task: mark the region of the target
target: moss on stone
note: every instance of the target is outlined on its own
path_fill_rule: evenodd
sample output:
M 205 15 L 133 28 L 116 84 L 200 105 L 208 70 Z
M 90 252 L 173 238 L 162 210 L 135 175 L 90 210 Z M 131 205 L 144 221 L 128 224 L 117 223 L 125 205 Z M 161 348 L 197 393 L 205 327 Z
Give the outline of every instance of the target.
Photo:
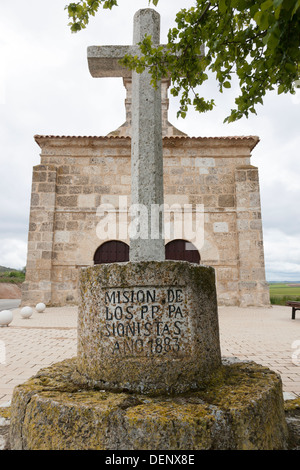
M 223 366 L 215 375 L 208 386 L 198 391 L 172 396 L 163 395 L 154 397 L 138 394 L 120 393 L 86 388 L 78 379 L 76 368 L 76 357 L 44 369 L 24 384 L 15 388 L 12 402 L 11 425 L 12 449 L 53 449 L 162 450 L 233 449 L 281 449 L 286 447 L 287 431 L 284 416 L 281 383 L 279 376 L 268 369 L 253 363 L 240 363 Z
M 254 363 L 250 362 L 248 363 L 238 363 L 227 366 L 222 366 L 207 385 L 204 390 L 196 393 L 201 398 L 212 405 L 218 404 L 222 409 L 234 408 L 235 406 L 239 407 L 249 403 L 249 393 L 253 399 L 258 398 L 263 393 L 268 390 L 271 383 L 275 385 L 281 383 L 278 374 Z
M 5 418 L 3 419 L 9 420 L 11 416 L 11 407 L 0 407 L 0 418 Z
M 284 404 L 284 408 L 286 412 L 299 410 L 300 413 L 300 397 L 297 398 L 292 400 L 286 400 Z

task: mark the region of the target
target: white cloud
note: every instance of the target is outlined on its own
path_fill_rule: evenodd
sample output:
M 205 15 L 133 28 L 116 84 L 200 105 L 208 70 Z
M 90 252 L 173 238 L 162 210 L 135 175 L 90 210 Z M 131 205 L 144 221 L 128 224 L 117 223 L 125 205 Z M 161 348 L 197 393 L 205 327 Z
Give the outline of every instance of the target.
M 268 274 L 268 280 L 272 280 L 276 281 L 281 280 L 300 280 L 300 246 L 299 242 L 300 236 L 300 232 L 295 236 L 286 235 L 283 231 L 276 229 L 268 229 L 264 231 L 265 249 L 266 267 Z
M 17 269 L 22 269 L 26 264 L 26 257 L 27 243 L 22 240 L 16 239 L 7 239 L 5 238 L 1 240 L 0 249 L 0 265 L 3 266 L 12 268 Z
M 292 95 L 291 98 L 292 103 L 296 105 L 300 105 L 300 89 L 298 88 L 297 87 L 295 95 Z

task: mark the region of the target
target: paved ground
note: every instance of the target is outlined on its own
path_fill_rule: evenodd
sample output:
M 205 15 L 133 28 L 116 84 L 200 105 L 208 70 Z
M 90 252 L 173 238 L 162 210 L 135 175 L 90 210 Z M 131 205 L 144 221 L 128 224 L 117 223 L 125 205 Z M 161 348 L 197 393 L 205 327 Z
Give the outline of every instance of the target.
M 222 356 L 235 356 L 242 360 L 247 359 L 265 365 L 279 373 L 282 377 L 284 394 L 285 398 L 293 398 L 300 395 L 300 312 L 296 320 L 291 320 L 291 307 L 276 307 L 266 309 L 226 307 L 219 307 L 220 337 Z M 66 308 L 49 308 L 43 313 L 34 312 L 30 319 L 23 319 L 18 308 L 13 310 L 14 316 L 13 322 L 7 327 L 0 328 L 0 406 L 7 405 L 11 399 L 13 388 L 18 384 L 22 383 L 42 368 L 51 364 L 76 355 L 77 337 L 77 307 L 68 307 Z

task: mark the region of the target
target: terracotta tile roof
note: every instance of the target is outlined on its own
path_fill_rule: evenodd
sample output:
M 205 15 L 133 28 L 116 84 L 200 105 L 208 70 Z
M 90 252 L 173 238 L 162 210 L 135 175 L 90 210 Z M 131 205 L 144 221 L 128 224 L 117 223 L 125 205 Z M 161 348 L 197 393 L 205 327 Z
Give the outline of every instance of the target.
M 176 140 L 181 139 L 186 140 L 190 139 L 197 140 L 230 140 L 234 141 L 241 140 L 252 140 L 259 141 L 259 136 L 248 136 L 209 136 L 201 137 L 203 136 L 198 137 L 192 136 L 167 136 L 162 138 L 165 140 Z M 60 135 L 37 135 L 33 136 L 35 140 L 46 139 L 95 139 L 99 140 L 116 139 L 125 139 L 129 140 L 132 138 L 128 136 L 116 136 L 112 135 L 106 136 L 82 136 Z
M 178 136 L 171 136 L 163 137 L 163 142 L 166 147 L 176 145 L 181 141 L 184 146 L 186 145 L 192 147 L 197 144 L 205 147 L 210 146 L 215 147 L 219 144 L 227 147 L 231 145 L 244 145 L 252 152 L 260 140 L 258 136 L 251 136 L 222 136 L 208 137 L 210 136 L 202 137 Z M 84 142 L 85 140 L 89 140 L 95 143 L 97 140 L 100 144 L 101 141 L 115 143 L 127 142 L 126 145 L 130 145 L 131 137 L 127 136 L 115 136 L 111 135 L 107 136 L 84 136 L 50 135 L 35 135 L 34 138 L 37 144 L 42 148 L 50 139 L 56 146 L 55 141 L 59 145 L 57 141 L 62 141 L 64 146 L 63 140 L 73 141 L 73 145 L 76 145 L 74 141 L 78 142 L 78 146 L 87 145 L 92 142 Z
M 172 144 L 181 141 L 192 145 L 200 142 L 204 145 L 216 145 L 218 142 L 226 145 L 235 144 L 242 144 L 247 145 L 251 152 L 253 150 L 260 140 L 258 136 L 251 136 L 223 136 L 208 137 L 210 136 L 202 137 L 178 136 L 167 136 L 162 138 L 165 145 Z M 128 143 L 132 140 L 130 136 L 116 136 L 112 135 L 104 136 L 77 136 L 55 135 L 35 135 L 34 138 L 36 142 L 41 147 L 42 143 L 51 140 L 75 140 L 79 143 L 85 140 L 101 141 L 105 142 L 114 141 L 127 141 Z
M 99 139 L 97 140 L 104 139 L 130 139 L 130 137 L 109 136 L 81 136 L 61 135 L 38 135 L 38 134 L 34 136 L 35 141 L 36 140 L 45 139 Z

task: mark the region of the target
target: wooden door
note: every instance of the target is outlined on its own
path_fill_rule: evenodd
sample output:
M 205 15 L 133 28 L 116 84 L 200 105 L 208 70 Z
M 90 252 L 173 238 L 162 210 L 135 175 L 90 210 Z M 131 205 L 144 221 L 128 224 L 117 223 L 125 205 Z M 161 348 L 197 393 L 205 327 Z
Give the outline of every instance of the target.
M 106 242 L 99 247 L 96 251 L 94 257 L 94 264 L 112 263 L 117 262 L 125 262 L 129 261 L 129 246 L 123 242 L 114 240 Z
M 170 242 L 166 245 L 165 253 L 166 259 L 171 260 L 181 260 L 199 264 L 200 262 L 200 254 L 196 247 L 191 243 L 184 240 L 178 240 L 174 240 Z

